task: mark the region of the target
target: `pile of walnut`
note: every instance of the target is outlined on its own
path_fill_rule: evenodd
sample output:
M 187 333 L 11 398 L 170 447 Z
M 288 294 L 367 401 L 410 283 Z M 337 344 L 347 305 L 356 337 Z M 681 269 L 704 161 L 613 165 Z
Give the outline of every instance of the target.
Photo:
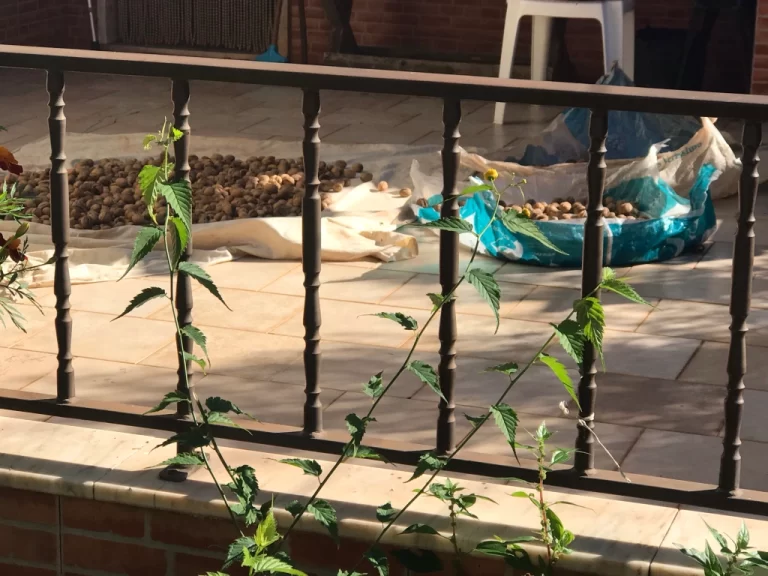
M 538 202 L 532 199 L 521 205 L 516 204 L 508 205 L 502 202 L 504 210 L 513 210 L 531 219 L 541 221 L 555 221 L 587 217 L 586 207 L 582 202 L 576 201 L 572 196 L 566 199 L 556 198 L 552 203 Z M 648 215 L 641 212 L 630 202 L 617 201 L 610 197 L 604 197 L 603 216 L 607 218 L 616 218 L 624 220 L 641 220 L 650 219 Z
M 193 223 L 203 223 L 244 218 L 300 215 L 305 182 L 303 160 L 259 156 L 241 160 L 229 155 L 214 154 L 210 157 L 190 156 L 189 160 L 193 197 Z M 124 159 L 81 160 L 69 173 L 70 195 L 70 227 L 77 229 L 103 230 L 126 225 L 145 225 L 151 222 L 137 180 L 141 168 L 146 164 L 160 165 L 160 158 Z M 25 213 L 32 215 L 31 222 L 50 224 L 50 169 L 40 172 L 25 172 L 18 179 L 18 195 L 25 199 Z M 330 163 L 320 162 L 320 187 L 322 209 L 327 208 L 332 202 L 330 193 L 339 192 L 357 178 L 365 182 L 372 180 L 372 174 L 364 172 L 361 164 L 349 164 L 341 160 Z M 159 221 L 163 223 L 167 211 L 165 200 L 161 199 L 154 205 Z

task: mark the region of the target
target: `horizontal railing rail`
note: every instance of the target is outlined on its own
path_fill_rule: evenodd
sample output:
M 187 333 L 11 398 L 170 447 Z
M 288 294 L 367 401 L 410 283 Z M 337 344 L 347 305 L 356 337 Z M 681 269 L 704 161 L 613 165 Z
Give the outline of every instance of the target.
M 757 152 L 762 140 L 762 122 L 768 119 L 767 97 L 467 77 L 164 56 L 47 49 L 0 45 L 0 67 L 43 69 L 47 71 L 51 157 L 51 225 L 55 256 L 56 333 L 58 346 L 57 391 L 55 397 L 0 389 L 0 408 L 168 431 L 191 427 L 187 404 L 179 403 L 175 414 L 144 415 L 142 407 L 76 399 L 68 264 L 69 196 L 64 140 L 66 129 L 64 94 L 66 71 L 170 78 L 174 125 L 185 135 L 175 143 L 176 178 L 189 179 L 190 80 L 214 81 L 290 87 L 303 89 L 305 191 L 302 206 L 306 399 L 302 429 L 246 422 L 243 429 L 215 426 L 216 434 L 223 438 L 326 453 L 340 453 L 347 439 L 322 429 L 319 274 L 321 263 L 319 171 L 321 90 L 357 91 L 431 97 L 443 99 L 443 217 L 457 214 L 461 100 L 499 101 L 591 109 L 589 161 L 587 170 L 588 198 L 582 264 L 582 295 L 594 293 L 602 278 L 603 246 L 602 198 L 606 177 L 605 149 L 609 109 L 744 119 L 742 173 L 739 183 L 739 215 L 734 247 L 730 313 L 732 317 L 722 459 L 717 487 L 642 476 L 629 484 L 617 473 L 594 469 L 594 433 L 598 377 L 594 347 L 585 346 L 578 392 L 580 406 L 574 467 L 548 476 L 554 485 L 612 494 L 768 515 L 768 492 L 749 492 L 740 490 L 740 433 L 746 365 L 746 320 L 749 313 L 754 252 L 754 210 L 758 183 Z M 440 311 L 440 384 L 443 396 L 437 408 L 436 452 L 446 454 L 454 450 L 455 407 L 457 335 L 455 301 L 448 301 Z M 449 462 L 448 470 L 489 476 L 533 478 L 533 472 L 504 457 L 464 452 Z M 450 293 L 458 278 L 459 245 L 457 233 L 440 231 L 440 283 L 444 294 Z M 426 447 L 375 439 L 365 440 L 395 463 L 413 465 Z M 181 326 L 192 324 L 191 279 L 179 273 L 176 305 Z M 195 384 L 183 375 L 190 369 L 179 362 L 177 389 L 187 393 Z M 190 352 L 193 343 L 185 336 L 176 346 Z

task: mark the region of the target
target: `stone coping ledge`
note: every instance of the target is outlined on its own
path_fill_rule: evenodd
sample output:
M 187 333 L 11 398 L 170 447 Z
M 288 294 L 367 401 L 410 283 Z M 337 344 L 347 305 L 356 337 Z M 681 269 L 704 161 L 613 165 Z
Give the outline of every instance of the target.
M 159 480 L 157 464 L 175 455 L 175 446 L 153 449 L 159 443 L 156 437 L 12 418 L 0 417 L 0 486 L 116 503 L 139 507 L 226 518 L 228 513 L 205 469 L 194 470 L 186 482 L 176 484 Z M 548 500 L 579 505 L 563 505 L 557 510 L 566 527 L 576 535 L 572 555 L 564 557 L 558 566 L 565 572 L 605 576 L 660 575 L 686 576 L 701 575 L 697 565 L 678 552 L 676 544 L 702 549 L 707 538 L 715 548 L 704 521 L 735 537 L 742 518 L 712 511 L 571 492 L 548 488 Z M 375 508 L 389 501 L 397 509 L 412 497 L 417 482 L 406 484 L 410 471 L 392 466 L 375 467 L 346 464 L 339 469 L 321 494 L 337 508 L 341 537 L 372 542 L 382 527 L 375 519 Z M 525 499 L 508 496 L 519 487 L 459 479 L 466 490 L 493 499 L 498 505 L 480 500 L 473 509 L 480 519 L 460 519 L 459 538 L 462 549 L 469 550 L 478 542 L 496 535 L 507 538 L 529 534 L 539 526 L 538 511 Z M 279 463 L 275 454 L 224 447 L 225 456 L 232 467 L 247 463 L 255 468 L 262 490 L 260 501 L 274 497 L 278 521 L 284 528 L 292 518 L 282 509 L 290 500 L 308 497 L 317 486 L 317 480 L 298 469 Z M 441 552 L 450 552 L 446 540 L 425 535 L 397 536 L 404 527 L 416 522 L 429 523 L 445 534 L 449 531 L 447 511 L 441 502 L 424 496 L 413 507 L 384 538 L 383 544 L 419 546 Z M 768 520 L 745 516 L 753 547 L 768 549 Z M 305 532 L 324 532 L 324 528 L 308 517 L 298 527 Z M 332 464 L 327 460 L 317 459 L 326 471 Z M 225 470 L 218 463 L 215 468 L 222 478 Z M 532 556 L 541 552 L 540 548 L 530 546 Z

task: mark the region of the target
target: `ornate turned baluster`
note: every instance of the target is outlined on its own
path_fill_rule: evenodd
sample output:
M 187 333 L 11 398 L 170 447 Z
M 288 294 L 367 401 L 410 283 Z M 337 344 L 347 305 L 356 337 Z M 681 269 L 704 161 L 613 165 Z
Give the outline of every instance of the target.
M 587 217 L 585 225 L 582 264 L 582 297 L 592 294 L 602 281 L 603 267 L 603 234 L 604 226 L 602 198 L 606 179 L 605 147 L 608 125 L 607 111 L 602 109 L 594 109 L 591 114 L 590 127 L 590 158 L 587 177 L 588 183 L 588 198 Z M 579 418 L 585 422 L 588 428 L 579 425 L 574 466 L 578 474 L 588 474 L 594 469 L 593 434 L 597 386 L 596 380 L 597 366 L 597 352 L 592 344 L 587 342 L 584 348 L 583 359 L 580 369 L 579 398 L 580 409 Z
M 174 126 L 185 135 L 174 143 L 175 177 L 178 181 L 189 180 L 190 165 L 188 161 L 190 142 L 189 108 L 190 94 L 189 81 L 182 79 L 172 79 L 172 100 L 174 108 Z M 180 327 L 191 325 L 193 303 L 191 279 L 187 274 L 179 272 L 177 276 L 176 297 L 175 303 Z M 177 390 L 190 395 L 194 388 L 191 361 L 185 361 L 181 351 L 192 353 L 194 344 L 191 338 L 183 336 L 180 340 L 177 336 L 176 343 L 178 355 Z M 185 467 L 175 466 L 163 470 L 160 475 L 162 479 L 179 482 L 188 478 Z M 177 418 L 191 420 L 191 404 L 179 401 L 176 405 Z M 189 241 L 181 260 L 185 261 L 189 259 L 193 251 L 191 234 Z M 192 451 L 191 447 L 177 443 L 177 454 Z
M 450 453 L 455 447 L 455 412 L 454 394 L 456 370 L 456 353 L 457 327 L 455 307 L 456 301 L 454 299 L 442 305 L 439 328 L 440 350 L 440 360 L 438 371 L 441 390 L 445 399 L 439 402 L 436 449 L 439 454 Z M 444 134 L 444 144 L 442 152 L 443 182 L 441 217 L 459 216 L 456 187 L 460 160 L 459 141 L 460 136 L 459 125 L 461 118 L 461 101 L 454 99 L 445 99 L 443 112 Z M 459 238 L 457 233 L 442 230 L 440 234 L 440 282 L 443 296 L 451 291 L 458 281 L 459 253 Z
M 320 334 L 321 318 L 319 294 L 321 263 L 321 200 L 319 192 L 319 154 L 320 142 L 319 133 L 320 91 L 305 89 L 303 98 L 304 132 L 303 148 L 305 177 L 305 193 L 302 204 L 302 261 L 304 276 L 305 297 L 303 323 L 305 330 L 305 339 L 304 361 L 306 388 L 305 389 L 306 399 L 304 407 L 304 434 L 311 435 L 321 432 L 323 427 L 319 379 L 321 358 L 320 345 Z
M 74 373 L 72 362 L 72 320 L 70 312 L 70 303 L 71 287 L 68 265 L 69 221 L 69 199 L 68 176 L 65 165 L 66 157 L 64 150 L 66 129 L 66 119 L 64 113 L 64 98 L 65 84 L 63 72 L 56 70 L 49 70 L 47 74 L 47 90 L 49 94 L 49 128 L 51 147 L 51 171 L 50 176 L 51 198 L 51 218 L 52 238 L 56 260 L 55 266 L 54 289 L 56 297 L 56 312 L 55 327 L 58 347 L 57 392 L 57 402 L 66 403 L 75 396 Z
M 731 337 L 727 368 L 728 378 L 728 390 L 725 402 L 725 427 L 718 490 L 733 497 L 739 493 L 741 465 L 740 448 L 741 444 L 740 433 L 744 400 L 743 393 L 745 389 L 744 376 L 747 370 L 746 349 L 747 318 L 750 310 L 755 239 L 754 229 L 755 217 L 754 213 L 758 184 L 758 151 L 762 138 L 762 125 L 755 121 L 746 121 L 743 132 L 743 165 L 739 186 L 739 203 L 738 226 L 734 244 L 730 311 L 732 322 L 730 327 Z

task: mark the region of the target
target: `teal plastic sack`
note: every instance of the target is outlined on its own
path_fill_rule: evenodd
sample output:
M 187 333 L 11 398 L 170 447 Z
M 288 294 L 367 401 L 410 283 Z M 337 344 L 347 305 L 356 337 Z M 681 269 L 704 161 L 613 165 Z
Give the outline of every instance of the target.
M 716 219 L 709 186 L 720 174 L 712 164 L 703 164 L 687 198 L 681 197 L 660 178 L 648 176 L 626 180 L 605 191 L 604 196 L 631 202 L 635 207 L 651 216 L 649 220 L 624 220 L 616 218 L 606 219 L 604 231 L 604 266 L 625 266 L 674 258 L 706 241 L 716 230 Z M 584 232 L 584 219 L 536 222 L 542 231 L 564 254 L 557 253 L 529 237 L 513 234 L 497 220 L 481 237 L 482 251 L 492 256 L 525 263 L 547 266 L 581 267 Z M 484 230 L 491 218 L 495 204 L 489 191 L 471 196 L 460 209 L 460 217 L 472 223 L 475 233 Z M 442 199 L 438 196 L 429 200 L 430 206 L 417 208 L 417 216 L 422 221 L 433 221 L 441 216 L 432 206 Z M 471 235 L 463 234 L 462 243 L 475 243 Z

